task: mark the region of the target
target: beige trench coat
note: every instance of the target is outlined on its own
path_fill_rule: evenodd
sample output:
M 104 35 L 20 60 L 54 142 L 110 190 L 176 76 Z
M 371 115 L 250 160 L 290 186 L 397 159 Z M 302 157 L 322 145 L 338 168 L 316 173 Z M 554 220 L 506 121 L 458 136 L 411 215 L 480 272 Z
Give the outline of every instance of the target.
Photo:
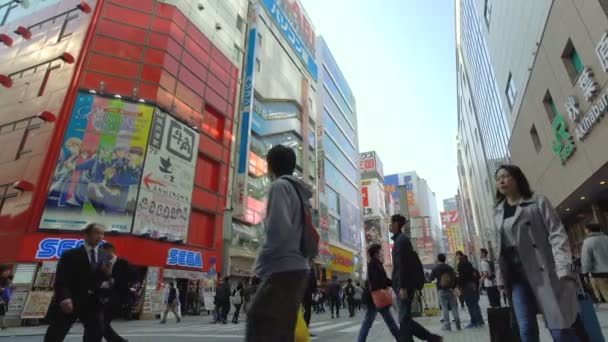
M 572 259 L 568 236 L 555 210 L 546 197 L 534 194 L 531 198 L 524 200 L 517 206 L 513 222 L 513 234 L 520 257 L 523 262 L 524 272 L 535 295 L 539 310 L 543 315 L 549 329 L 566 329 L 572 326 L 578 313 L 577 288 L 576 276 L 572 271 Z M 500 228 L 502 240 L 504 205 L 503 201 L 497 205 L 495 216 L 496 225 Z M 497 279 L 499 284 L 504 284 L 500 268 L 503 263 L 499 262 L 496 268 Z M 502 241 L 498 247 L 498 255 L 501 256 Z

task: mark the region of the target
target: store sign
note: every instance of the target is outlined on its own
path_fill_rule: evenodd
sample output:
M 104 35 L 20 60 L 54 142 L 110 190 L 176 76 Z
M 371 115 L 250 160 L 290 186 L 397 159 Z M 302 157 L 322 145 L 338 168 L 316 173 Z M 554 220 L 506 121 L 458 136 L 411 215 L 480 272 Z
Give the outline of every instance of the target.
M 360 153 L 360 169 L 362 173 L 363 178 L 367 178 L 376 177 L 382 179 L 384 178 L 383 167 L 382 163 L 379 159 L 376 152 L 374 151 L 370 152 Z
M 84 243 L 84 239 L 74 239 L 50 238 L 46 238 L 41 240 L 38 246 L 35 257 L 37 259 L 53 259 L 60 258 L 63 253 L 68 250 L 82 246 Z
M 318 77 L 318 68 L 315 60 L 314 51 L 311 53 L 306 44 L 303 42 L 299 33 L 290 22 L 288 17 L 275 0 L 262 0 L 262 3 L 266 8 L 284 37 L 296 53 L 301 61 L 307 69 L 314 80 L 317 81 Z M 311 41 L 314 40 L 311 36 Z
M 178 266 L 196 268 L 203 268 L 202 256 L 201 252 L 187 250 L 175 248 L 171 248 L 168 253 L 168 256 L 166 264 L 173 266 Z
M 448 211 L 446 212 L 442 212 L 441 214 L 442 224 L 447 226 L 448 225 L 454 224 L 459 222 L 460 220 L 460 215 L 458 211 Z
M 331 255 L 330 268 L 335 271 L 340 272 L 346 273 L 350 274 L 354 272 L 354 257 L 352 253 L 343 249 L 330 245 L 329 250 Z
M 386 212 L 386 208 L 384 191 L 384 187 L 381 182 L 377 179 L 371 179 L 361 181 L 363 213 L 364 218 L 380 217 Z

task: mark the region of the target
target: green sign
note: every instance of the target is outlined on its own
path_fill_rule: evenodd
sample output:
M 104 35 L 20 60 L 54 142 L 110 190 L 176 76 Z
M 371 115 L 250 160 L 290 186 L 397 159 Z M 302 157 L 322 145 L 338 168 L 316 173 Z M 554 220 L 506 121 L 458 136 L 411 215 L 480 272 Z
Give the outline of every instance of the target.
M 576 148 L 573 138 L 569 133 L 567 124 L 563 116 L 558 113 L 554 119 L 552 127 L 555 139 L 552 142 L 552 149 L 555 155 L 559 156 L 559 157 L 563 164 L 572 156 Z

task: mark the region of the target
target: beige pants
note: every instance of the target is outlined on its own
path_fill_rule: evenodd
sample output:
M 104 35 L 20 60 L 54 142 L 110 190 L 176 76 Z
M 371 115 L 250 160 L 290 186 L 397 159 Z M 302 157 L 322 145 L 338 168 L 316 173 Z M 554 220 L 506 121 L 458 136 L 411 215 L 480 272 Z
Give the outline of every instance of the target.
M 599 300 L 604 299 L 604 301 L 608 301 L 608 278 L 592 278 L 591 281 L 594 290 L 597 298 Z
M 164 312 L 162 318 L 161 322 L 166 322 L 167 317 L 170 310 L 175 316 L 178 323 L 179 322 L 181 321 L 181 316 L 180 314 L 178 305 L 174 304 L 167 304 Z

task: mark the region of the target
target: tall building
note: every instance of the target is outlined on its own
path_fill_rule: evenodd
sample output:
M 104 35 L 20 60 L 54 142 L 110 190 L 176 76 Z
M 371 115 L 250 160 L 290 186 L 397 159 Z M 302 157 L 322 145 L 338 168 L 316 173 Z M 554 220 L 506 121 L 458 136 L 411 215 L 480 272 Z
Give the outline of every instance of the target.
M 458 136 L 459 172 L 461 191 L 466 195 L 462 197 L 469 202 L 462 206 L 472 212 L 464 214 L 472 217 L 473 230 L 483 245 L 496 244 L 498 238 L 493 216 L 494 190 L 494 172 L 502 164 L 508 162 L 510 158 L 507 146 L 509 134 L 507 121 L 498 91 L 490 54 L 482 30 L 482 22 L 479 16 L 475 0 L 456 0 L 456 49 L 458 108 Z
M 417 249 L 423 263 L 427 265 L 431 265 L 435 263 L 436 253 L 442 251 L 443 247 L 442 241 L 443 237 L 442 228 L 435 194 L 429 187 L 425 179 L 419 177 L 415 171 L 384 176 L 384 182 L 386 191 L 390 193 L 400 209 L 399 212 L 410 219 L 410 236 L 414 241 L 415 248 Z
M 316 84 L 321 75 L 318 66 L 314 28 L 299 1 L 287 1 L 264 0 L 249 2 L 249 15 L 239 18 L 237 25 L 246 36 L 243 73 L 243 85 L 235 161 L 233 209 L 229 240 L 226 245 L 230 276 L 248 278 L 253 275 L 254 261 L 264 236 L 263 219 L 265 215 L 267 190 L 270 182 L 266 160 L 266 153 L 273 146 L 279 144 L 290 147 L 297 153 L 296 175 L 317 189 L 317 165 L 315 128 L 319 121 L 316 107 L 317 95 Z M 312 204 L 316 209 L 318 201 L 316 194 Z
M 531 71 L 528 84 L 521 92 L 522 103 L 517 113 L 509 146 L 514 163 L 520 166 L 529 180 L 533 190 L 548 197 L 557 210 L 569 234 L 573 254 L 578 256 L 584 236 L 583 225 L 587 222 L 598 222 L 606 229 L 608 221 L 608 155 L 605 150 L 608 145 L 608 125 L 604 114 L 608 109 L 608 34 L 608 6 L 605 1 L 594 0 L 582 2 L 553 0 Z
M 345 277 L 354 270 L 356 277 L 361 275 L 362 264 L 361 255 L 363 227 L 361 204 L 358 142 L 356 102 L 353 94 L 348 84 L 324 39 L 320 35 L 317 39 L 317 59 L 319 63 L 319 79 L 317 85 L 317 110 L 320 116 L 319 139 L 319 161 L 320 213 L 323 221 L 329 223 L 329 248 L 332 255 L 337 254 L 345 258 L 332 258 L 332 260 L 346 259 L 350 265 L 337 265 L 334 261 L 330 261 L 329 272 L 337 272 L 338 277 Z
M 32 289 L 50 291 L 57 258 L 66 250 L 83 244 L 79 230 L 93 221 L 107 227 L 106 240 L 115 244 L 118 253 L 135 265 L 137 280 L 145 285 L 141 315 L 154 315 L 162 304 L 160 288 L 163 281 L 174 280 L 182 292 L 194 291 L 199 296 L 212 287 L 217 273 L 222 271 L 223 229 L 240 62 L 234 56 L 234 43 L 242 40 L 235 24 L 246 8 L 238 0 L 200 6 L 181 1 L 51 0 L 4 2 L 0 7 L 0 137 L 4 151 L 0 159 L 0 221 L 3 233 L 0 242 L 0 262 L 12 265 L 18 292 L 25 298 Z

